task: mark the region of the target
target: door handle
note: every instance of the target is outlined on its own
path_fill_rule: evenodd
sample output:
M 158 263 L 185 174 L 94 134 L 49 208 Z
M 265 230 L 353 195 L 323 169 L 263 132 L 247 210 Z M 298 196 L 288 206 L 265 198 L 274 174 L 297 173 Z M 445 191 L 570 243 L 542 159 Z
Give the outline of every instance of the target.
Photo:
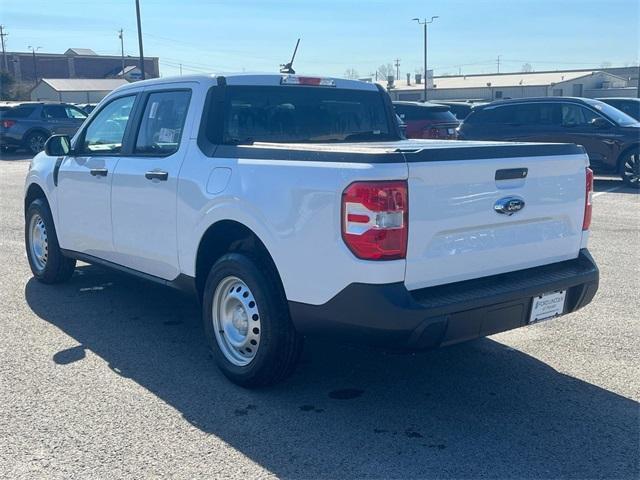
M 155 180 L 166 181 L 168 178 L 168 172 L 164 171 L 149 171 L 145 173 L 145 178 L 149 180 Z
M 106 177 L 108 173 L 108 169 L 104 168 L 95 168 L 90 170 L 90 174 L 93 176 L 99 176 Z

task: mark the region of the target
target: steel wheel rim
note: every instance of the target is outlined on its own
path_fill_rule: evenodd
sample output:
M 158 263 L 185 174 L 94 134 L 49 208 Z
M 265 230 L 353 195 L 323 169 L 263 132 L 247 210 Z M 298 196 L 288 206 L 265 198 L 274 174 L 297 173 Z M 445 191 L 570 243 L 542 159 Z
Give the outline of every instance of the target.
M 640 163 L 639 159 L 640 153 L 635 153 L 637 154 L 632 154 L 627 157 L 624 163 L 624 167 L 623 172 L 625 178 L 630 184 L 634 185 L 638 185 L 640 181 Z
M 212 321 L 217 343 L 224 356 L 228 361 L 237 366 L 246 366 L 255 358 L 260 344 L 261 330 L 260 314 L 253 294 L 247 285 L 240 278 L 233 276 L 227 276 L 219 283 L 214 293 L 212 307 Z
M 38 134 L 31 137 L 29 143 L 30 148 L 33 154 L 34 153 L 38 153 L 44 149 L 44 145 L 46 141 L 45 137 L 42 135 Z
M 32 262 L 38 272 L 41 272 L 45 269 L 48 258 L 48 239 L 46 227 L 44 221 L 40 215 L 36 214 L 31 217 L 29 228 L 29 249 Z

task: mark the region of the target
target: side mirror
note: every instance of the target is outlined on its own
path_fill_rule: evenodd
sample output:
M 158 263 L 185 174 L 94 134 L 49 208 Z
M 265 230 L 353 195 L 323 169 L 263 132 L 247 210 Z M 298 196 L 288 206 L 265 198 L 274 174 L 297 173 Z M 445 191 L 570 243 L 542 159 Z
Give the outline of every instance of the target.
M 593 119 L 590 123 L 594 128 L 601 129 L 606 129 L 610 127 L 610 123 L 605 119 L 601 117 L 598 117 Z
M 52 156 L 56 157 L 69 155 L 71 151 L 70 138 L 66 135 L 53 135 L 49 137 L 44 146 L 44 150 L 47 156 Z

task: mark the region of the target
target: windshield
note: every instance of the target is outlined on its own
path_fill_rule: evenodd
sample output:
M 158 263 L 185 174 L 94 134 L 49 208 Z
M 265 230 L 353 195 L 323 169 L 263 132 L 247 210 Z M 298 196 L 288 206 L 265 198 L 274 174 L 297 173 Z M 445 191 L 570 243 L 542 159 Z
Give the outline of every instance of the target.
M 600 101 L 594 100 L 587 100 L 587 103 L 620 126 L 629 126 L 634 125 L 639 122 L 625 113 L 610 105 Z
M 273 87 L 234 86 L 226 88 L 225 113 L 223 136 L 223 142 L 227 144 L 262 142 L 287 143 L 344 142 L 387 140 L 392 138 L 388 122 L 387 113 L 382 95 L 377 91 L 351 90 L 321 87 L 281 86 Z

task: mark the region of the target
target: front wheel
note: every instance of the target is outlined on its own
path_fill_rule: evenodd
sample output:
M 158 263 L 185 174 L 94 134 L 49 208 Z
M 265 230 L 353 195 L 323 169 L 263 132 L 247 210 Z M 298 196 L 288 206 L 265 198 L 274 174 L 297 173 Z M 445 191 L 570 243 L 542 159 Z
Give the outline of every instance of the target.
M 231 253 L 223 256 L 211 268 L 205 287 L 203 302 L 203 318 L 206 337 L 217 364 L 226 377 L 235 383 L 244 387 L 258 387 L 273 384 L 289 376 L 295 370 L 302 348 L 303 339 L 296 331 L 290 318 L 287 302 L 276 274 L 263 260 L 238 253 Z
M 35 278 L 44 283 L 51 284 L 64 282 L 72 276 L 75 268 L 76 261 L 63 256 L 58 243 L 51 213 L 46 202 L 41 199 L 36 199 L 28 207 L 25 220 L 25 242 L 28 260 L 31 270 Z
M 636 189 L 640 189 L 640 150 L 627 152 L 622 159 L 621 172 L 621 176 L 626 186 L 631 187 Z

